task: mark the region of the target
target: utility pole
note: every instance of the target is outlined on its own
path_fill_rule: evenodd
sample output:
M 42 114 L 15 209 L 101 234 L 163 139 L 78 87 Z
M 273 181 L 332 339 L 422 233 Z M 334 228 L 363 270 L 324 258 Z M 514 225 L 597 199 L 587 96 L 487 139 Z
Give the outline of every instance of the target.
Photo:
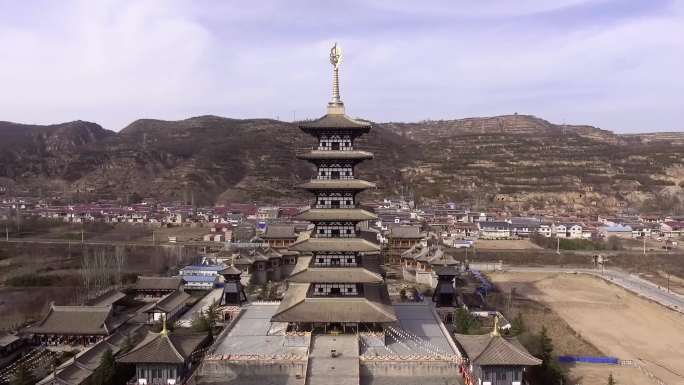
M 644 232 L 643 239 L 643 254 L 645 257 L 646 253 L 646 237 Z
M 82 228 L 81 233 L 81 242 L 83 245 L 84 241 L 84 232 Z
M 557 244 L 557 249 L 556 254 L 560 255 L 560 237 L 559 239 L 558 234 L 556 234 Z
M 8 225 L 9 224 L 5 223 L 5 227 L 6 241 L 9 242 L 9 236 Z

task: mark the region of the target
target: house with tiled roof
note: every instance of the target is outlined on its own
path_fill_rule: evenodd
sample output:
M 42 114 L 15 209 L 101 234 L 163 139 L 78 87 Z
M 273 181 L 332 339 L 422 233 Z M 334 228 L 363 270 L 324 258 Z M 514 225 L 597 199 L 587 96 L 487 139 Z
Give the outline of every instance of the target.
M 466 379 L 466 383 L 479 384 L 514 385 L 523 384 L 523 373 L 528 367 L 540 365 L 542 361 L 532 355 L 514 338 L 506 338 L 500 335 L 498 328 L 498 317 L 495 321 L 494 329 L 491 333 L 482 335 L 474 335 L 454 334 L 455 340 L 464 358 L 461 371 Z
M 117 326 L 113 316 L 113 309 L 112 305 L 104 306 L 59 306 L 51 304 L 48 312 L 39 322 L 25 329 L 24 333 L 33 335 L 34 342 L 49 345 L 88 345 L 99 341 L 111 334 Z
M 206 334 L 190 334 L 170 333 L 165 326 L 160 333 L 149 332 L 147 336 L 131 350 L 117 358 L 117 363 L 125 365 L 135 365 L 135 374 L 133 379 L 136 383 L 157 384 L 182 384 L 187 379 L 201 359 L 205 347 L 209 345 L 211 338 Z

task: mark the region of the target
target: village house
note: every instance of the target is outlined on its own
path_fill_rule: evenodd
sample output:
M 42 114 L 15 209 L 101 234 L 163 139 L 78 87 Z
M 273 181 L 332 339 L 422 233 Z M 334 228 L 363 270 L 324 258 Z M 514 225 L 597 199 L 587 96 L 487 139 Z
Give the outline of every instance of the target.
M 681 237 L 684 233 L 684 222 L 668 221 L 661 224 L 660 229 L 661 233 L 668 238 L 674 238 Z
M 577 223 L 554 223 L 552 226 L 552 232 L 554 236 L 558 238 L 573 239 L 583 239 L 583 234 L 582 225 Z
M 481 239 L 511 239 L 511 224 L 507 222 L 495 221 L 489 222 L 478 222 L 479 226 L 479 235 Z

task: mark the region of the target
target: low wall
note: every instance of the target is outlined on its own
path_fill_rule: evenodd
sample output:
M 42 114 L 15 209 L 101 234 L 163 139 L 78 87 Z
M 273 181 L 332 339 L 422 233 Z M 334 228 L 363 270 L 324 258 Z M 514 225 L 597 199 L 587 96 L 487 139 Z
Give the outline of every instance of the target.
M 417 383 L 420 383 L 420 377 L 450 377 L 455 378 L 459 375 L 457 362 L 441 361 L 430 361 L 398 360 L 396 361 L 362 361 L 360 367 L 360 376 L 363 378 L 373 378 L 412 377 L 416 377 Z M 361 381 L 363 383 L 369 381 Z
M 300 379 L 302 384 L 304 383 L 307 367 L 307 361 L 259 361 L 205 360 L 198 369 L 196 373 L 195 380 L 197 384 L 209 384 L 216 385 L 234 383 L 235 380 L 239 378 L 247 384 L 271 384 L 275 385 L 284 384 L 298 384 Z

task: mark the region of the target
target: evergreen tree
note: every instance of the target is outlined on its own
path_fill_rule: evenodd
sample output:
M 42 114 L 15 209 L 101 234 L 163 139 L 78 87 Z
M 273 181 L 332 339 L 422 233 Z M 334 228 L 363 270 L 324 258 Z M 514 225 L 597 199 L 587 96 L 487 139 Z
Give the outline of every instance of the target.
M 613 373 L 610 373 L 608 379 L 607 385 L 616 385 L 617 383 L 614 378 L 612 374 Z
M 563 374 L 560 367 L 553 357 L 553 351 L 554 349 L 552 339 L 548 336 L 547 329 L 543 326 L 538 338 L 538 345 L 539 351 L 537 356 L 542 360 L 541 365 L 532 368 L 533 377 L 537 379 L 537 383 L 548 385 L 560 385 L 563 381 Z
M 113 383 L 115 377 L 116 371 L 116 364 L 114 356 L 111 350 L 107 349 L 100 360 L 100 365 L 93 374 L 92 381 L 97 384 L 105 385 L 109 385 Z
M 37 381 L 31 369 L 23 362 L 17 369 L 10 383 L 12 385 L 34 385 Z
M 464 334 L 471 334 L 475 332 L 479 328 L 480 324 L 476 317 L 471 314 L 464 308 L 460 308 L 455 312 L 454 321 L 454 325 L 457 333 Z
M 521 334 L 526 331 L 526 326 L 523 317 L 522 313 L 521 312 L 516 315 L 516 316 L 511 323 L 510 333 L 512 336 L 516 336 Z

